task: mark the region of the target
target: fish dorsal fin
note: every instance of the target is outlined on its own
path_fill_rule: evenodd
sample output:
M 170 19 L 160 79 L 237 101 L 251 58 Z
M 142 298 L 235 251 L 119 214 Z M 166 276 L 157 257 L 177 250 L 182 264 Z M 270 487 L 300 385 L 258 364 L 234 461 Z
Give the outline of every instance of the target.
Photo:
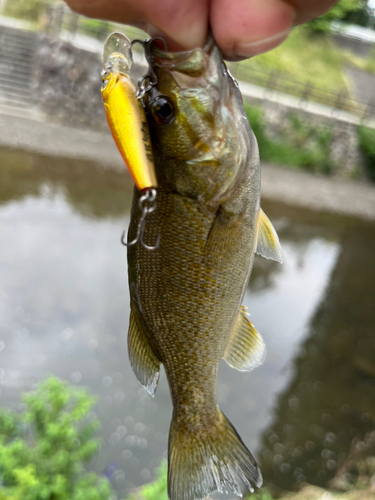
M 158 384 L 160 369 L 160 362 L 153 350 L 142 327 L 136 307 L 132 306 L 131 311 L 128 338 L 128 349 L 130 362 L 136 376 L 139 381 L 151 395 L 154 395 Z
M 268 259 L 274 260 L 280 263 L 284 262 L 283 261 L 283 252 L 279 240 L 278 236 L 272 224 L 266 215 L 260 207 L 258 218 L 257 246 L 256 251 L 257 254 L 264 257 Z
M 242 306 L 232 330 L 223 358 L 230 366 L 241 371 L 249 371 L 263 363 L 266 353 L 266 348 L 263 339 L 259 333 L 248 319 L 247 316 L 246 308 Z

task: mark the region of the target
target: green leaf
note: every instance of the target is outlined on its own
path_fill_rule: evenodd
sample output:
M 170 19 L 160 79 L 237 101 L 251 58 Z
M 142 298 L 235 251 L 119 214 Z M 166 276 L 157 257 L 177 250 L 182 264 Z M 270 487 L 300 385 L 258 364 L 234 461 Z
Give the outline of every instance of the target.
M 87 390 L 70 386 L 66 383 L 54 377 L 50 377 L 45 381 L 38 385 L 34 391 L 22 397 L 27 409 L 19 416 L 8 410 L 0 412 L 0 496 L 1 500 L 107 500 L 115 495 L 107 479 L 92 473 L 88 474 L 84 471 L 84 465 L 100 450 L 101 440 L 95 438 L 95 431 L 100 425 L 97 419 L 93 419 L 91 411 L 96 399 L 88 394 Z

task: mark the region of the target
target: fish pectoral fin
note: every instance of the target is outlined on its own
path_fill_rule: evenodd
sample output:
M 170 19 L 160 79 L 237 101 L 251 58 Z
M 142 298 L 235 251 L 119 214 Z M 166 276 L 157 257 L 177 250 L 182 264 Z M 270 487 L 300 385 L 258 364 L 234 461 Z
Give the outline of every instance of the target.
M 249 371 L 263 363 L 266 353 L 266 349 L 264 341 L 259 333 L 248 319 L 247 316 L 246 308 L 242 306 L 233 327 L 223 358 L 230 366 L 241 371 Z
M 278 236 L 272 224 L 266 215 L 261 208 L 259 210 L 257 231 L 257 243 L 256 254 L 264 257 L 268 259 L 274 260 L 280 263 L 284 262 L 283 261 L 283 252 L 279 240 Z
M 128 339 L 128 349 L 130 362 L 134 372 L 138 380 L 146 389 L 151 395 L 154 395 L 158 383 L 160 371 L 160 361 L 155 354 L 142 327 L 137 309 L 134 305 L 131 309 Z

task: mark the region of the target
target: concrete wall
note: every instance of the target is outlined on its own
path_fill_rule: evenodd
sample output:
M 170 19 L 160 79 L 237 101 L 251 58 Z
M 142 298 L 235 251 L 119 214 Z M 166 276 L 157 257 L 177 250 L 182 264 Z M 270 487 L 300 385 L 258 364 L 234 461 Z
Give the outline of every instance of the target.
M 69 43 L 43 36 L 41 40 L 36 60 L 36 92 L 41 110 L 52 120 L 65 125 L 109 132 L 100 91 L 101 81 L 102 62 L 99 54 L 76 48 Z M 356 125 L 337 120 L 333 117 L 322 116 L 264 99 L 245 97 L 250 104 L 261 106 L 264 112 L 267 134 L 277 138 L 284 134 L 286 125 L 294 115 L 310 126 L 327 127 L 331 130 L 332 136 L 329 153 L 335 164 L 334 172 L 343 177 L 362 176 L 363 166 L 363 159 L 359 149 Z M 145 72 L 145 68 L 136 67 L 133 75 L 135 80 Z
M 76 48 L 70 44 L 60 40 L 42 36 L 35 62 L 36 72 L 36 96 L 40 108 L 47 116 L 60 123 L 73 126 L 90 127 L 97 130 L 106 130 L 106 122 L 104 108 L 100 92 L 102 63 L 98 54 Z
M 322 128 L 329 129 L 331 137 L 329 145 L 329 155 L 335 165 L 332 172 L 342 177 L 350 178 L 353 177 L 364 177 L 364 159 L 359 146 L 359 140 L 357 130 L 358 126 L 354 124 L 339 120 L 333 116 L 329 117 L 309 112 L 303 109 L 303 102 L 300 108 L 291 107 L 264 99 L 246 97 L 246 101 L 251 105 L 257 106 L 262 108 L 264 114 L 265 128 L 266 135 L 272 139 L 276 140 L 286 136 L 290 138 L 293 143 L 298 144 L 298 137 L 293 138 L 293 132 L 290 127 L 294 117 L 297 117 L 301 123 L 310 128 Z M 307 141 L 302 145 L 305 147 L 313 147 L 314 138 L 310 138 L 310 145 Z
M 374 50 L 374 43 L 364 41 L 347 37 L 349 36 L 344 36 L 340 34 L 333 34 L 332 37 L 336 45 L 342 49 L 348 50 L 358 56 L 363 58 L 367 58 L 371 51 Z

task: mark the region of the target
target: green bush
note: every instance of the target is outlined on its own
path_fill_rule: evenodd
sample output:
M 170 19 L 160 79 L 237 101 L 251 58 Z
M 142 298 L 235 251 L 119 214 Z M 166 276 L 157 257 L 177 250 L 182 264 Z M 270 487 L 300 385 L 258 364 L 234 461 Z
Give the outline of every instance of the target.
M 134 493 L 129 496 L 127 500 L 168 500 L 167 485 L 167 461 L 163 460 L 161 464 L 157 470 L 157 477 L 154 481 L 143 486 L 137 489 Z
M 361 149 L 366 159 L 367 167 L 368 172 L 371 179 L 375 182 L 375 130 L 364 126 L 358 126 L 358 132 L 360 144 Z
M 290 115 L 278 139 L 272 139 L 267 136 L 265 127 L 265 123 L 262 108 L 255 106 L 255 107 L 245 103 L 244 106 L 252 128 L 257 139 L 261 158 L 267 161 L 273 162 L 284 165 L 289 165 L 295 167 L 299 167 L 313 171 L 327 174 L 331 173 L 334 166 L 333 162 L 330 157 L 330 144 L 332 137 L 330 130 L 326 127 L 317 127 L 308 125 L 302 122 L 297 115 Z
M 25 410 L 20 415 L 5 409 L 0 411 L 0 500 L 108 500 L 114 494 L 111 486 L 107 479 L 85 471 L 84 466 L 99 450 L 101 441 L 93 436 L 100 424 L 96 418 L 88 418 L 95 400 L 85 389 L 72 387 L 57 378 L 50 377 L 33 392 L 24 395 Z
M 368 19 L 369 14 L 366 0 L 340 0 L 336 5 L 323 15 L 309 22 L 308 25 L 313 31 L 320 32 L 329 32 L 330 30 L 331 22 L 335 20 L 350 20 L 357 17 L 359 19 L 364 16 Z

